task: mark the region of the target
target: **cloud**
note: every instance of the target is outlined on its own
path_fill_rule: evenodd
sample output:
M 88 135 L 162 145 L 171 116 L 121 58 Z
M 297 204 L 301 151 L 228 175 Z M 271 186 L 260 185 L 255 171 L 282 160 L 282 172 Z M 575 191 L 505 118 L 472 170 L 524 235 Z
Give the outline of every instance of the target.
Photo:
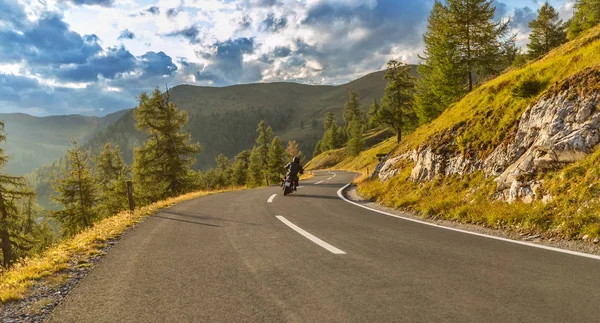
M 277 32 L 283 29 L 287 26 L 287 18 L 285 17 L 276 18 L 274 14 L 269 14 L 266 19 L 262 23 L 264 30 L 268 31 Z
M 153 6 L 145 10 L 147 12 L 153 15 L 159 15 L 160 13 L 160 8 L 156 6 Z
M 128 39 L 130 40 L 135 38 L 135 34 L 127 29 L 126 29 L 122 31 L 119 36 L 118 39 Z
M 180 12 L 181 10 L 181 8 L 169 8 L 166 13 L 167 17 L 172 18 L 176 17 Z
M 164 36 L 171 37 L 182 37 L 186 39 L 192 44 L 196 44 L 200 42 L 199 38 L 198 37 L 200 33 L 199 29 L 195 26 L 191 26 L 184 29 L 169 33 Z
M 136 65 L 136 58 L 127 50 L 122 46 L 110 48 L 102 55 L 96 56 L 91 58 L 83 64 L 53 69 L 45 74 L 53 75 L 64 81 L 83 82 L 97 81 L 99 76 L 111 79 L 117 77 L 119 74 L 132 71 Z
M 110 7 L 114 5 L 114 0 L 67 0 L 70 2 L 76 5 L 84 5 L 95 6 L 93 5 L 104 7 Z
M 171 75 L 177 70 L 177 66 L 172 62 L 172 58 L 161 51 L 157 53 L 155 52 L 148 52 L 140 57 L 140 62 L 141 68 L 145 76 L 162 76 Z
M 513 27 L 518 29 L 523 32 L 527 32 L 530 30 L 528 25 L 530 21 L 537 19 L 537 13 L 533 10 L 527 6 L 520 8 L 516 8 L 514 11 L 514 15 L 511 21 Z
M 201 57 L 209 62 L 202 70 L 197 72 L 195 76 L 197 80 L 205 81 L 209 81 L 216 85 L 227 85 L 239 82 L 255 82 L 260 80 L 262 76 L 260 66 L 255 63 L 244 63 L 243 59 L 244 55 L 254 53 L 255 47 L 254 39 L 242 37 L 214 43 L 208 51 L 206 50 L 198 53 Z
M 495 0 L 494 0 L 494 4 L 496 8 L 494 19 L 498 21 L 505 17 L 508 14 L 509 8 L 507 4 L 501 1 Z

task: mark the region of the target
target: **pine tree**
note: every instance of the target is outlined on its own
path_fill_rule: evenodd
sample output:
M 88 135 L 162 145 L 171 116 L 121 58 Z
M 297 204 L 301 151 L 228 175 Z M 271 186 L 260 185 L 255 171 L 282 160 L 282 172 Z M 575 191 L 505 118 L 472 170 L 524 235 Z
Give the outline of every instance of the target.
M 20 251 L 25 251 L 31 249 L 31 242 L 24 233 L 20 224 L 21 219 L 19 215 L 15 201 L 22 198 L 27 198 L 32 195 L 31 191 L 27 189 L 26 183 L 23 177 L 9 175 L 2 171 L 8 161 L 8 157 L 5 155 L 4 151 L 0 146 L 0 236 L 2 252 L 2 266 L 8 267 L 17 259 L 16 254 Z M 6 136 L 4 132 L 4 123 L 0 121 L 0 143 L 6 140 Z
M 333 112 L 328 112 L 327 114 L 326 112 L 324 123 L 324 130 L 326 131 L 332 127 L 332 126 L 335 122 L 335 116 Z
M 558 12 L 546 1 L 539 10 L 537 18 L 529 23 L 529 27 L 531 28 L 531 32 L 529 35 L 530 43 L 527 44 L 529 57 L 533 59 L 546 54 L 551 50 L 561 45 L 566 42 L 566 35 L 565 26 L 562 20 L 560 20 Z
M 195 155 L 199 153 L 201 146 L 197 143 L 191 143 L 191 134 L 181 132 L 188 121 L 187 113 L 178 109 L 174 103 L 170 102 L 168 91 L 164 95 L 159 89 L 155 89 L 150 97 L 145 92 L 140 95 L 138 107 L 133 110 L 137 129 L 148 135 L 148 139 L 142 147 L 136 148 L 135 152 L 133 172 L 136 191 L 142 203 L 151 202 L 183 193 L 192 189 L 195 181 L 194 174 L 190 167 L 195 163 Z
M 256 141 L 256 148 L 260 154 L 260 158 L 262 169 L 264 170 L 263 175 L 267 181 L 266 185 L 269 185 L 267 167 L 268 167 L 269 153 L 270 148 L 273 137 L 273 131 L 271 127 L 267 125 L 263 119 L 258 125 L 257 132 L 259 135 Z
M 313 153 L 313 157 L 315 157 L 321 154 L 322 152 L 322 140 L 319 140 L 316 144 Z
M 231 176 L 232 172 L 231 165 L 231 161 L 223 154 L 219 154 L 216 159 L 217 165 L 216 171 L 217 181 L 216 186 L 220 188 L 226 187 L 230 185 Z
M 376 118 L 377 122 L 393 130 L 397 135 L 397 143 L 400 143 L 402 136 L 402 131 L 411 129 L 417 125 L 417 117 L 414 108 L 414 80 L 409 76 L 410 67 L 403 63 L 391 59 L 387 66 L 388 68 L 384 78 L 388 81 L 385 91 L 382 108 L 380 108 Z
M 251 154 L 250 150 L 244 150 L 235 156 L 235 161 L 232 168 L 232 177 L 231 182 L 235 185 L 242 186 L 247 184 L 248 178 L 248 171 L 250 160 L 250 154 Z
M 466 93 L 465 81 L 468 70 L 465 65 L 461 63 L 461 58 L 459 54 L 459 44 L 450 25 L 451 18 L 449 10 L 439 1 L 435 1 L 429 17 L 427 30 L 423 37 L 425 46 L 425 50 L 421 59 L 423 63 L 418 66 L 417 70 L 420 77 L 417 82 L 415 95 L 417 107 L 416 109 L 421 123 L 426 123 L 432 120 L 451 104 L 456 101 Z
M 52 199 L 64 208 L 51 214 L 62 224 L 63 234 L 68 236 L 73 235 L 86 228 L 91 226 L 98 217 L 95 207 L 97 200 L 97 192 L 94 178 L 90 169 L 89 152 L 81 150 L 75 141 L 73 141 L 73 148 L 68 150 L 66 164 L 60 175 L 53 183 L 53 187 L 57 194 Z
M 347 151 L 350 156 L 356 156 L 360 154 L 364 145 L 363 134 L 363 127 L 359 120 L 352 120 L 348 126 L 349 139 L 347 146 Z
M 299 148 L 298 142 L 291 140 L 287 143 L 286 153 L 288 160 L 292 160 L 295 157 L 299 157 L 302 162 L 303 155 Z
M 96 159 L 95 164 L 95 175 L 98 187 L 98 205 L 100 215 L 104 217 L 112 215 L 128 208 L 128 203 L 126 182 L 129 172 L 126 164 L 122 159 L 119 146 L 112 147 L 110 143 L 105 145 L 104 149 Z
M 252 187 L 256 187 L 264 185 L 264 181 L 265 179 L 263 170 L 264 168 L 262 164 L 260 150 L 256 147 L 254 147 L 251 152 L 249 159 L 248 174 L 248 186 Z
M 468 80 L 468 91 L 470 92 L 473 88 L 473 77 L 475 72 L 481 78 L 498 72 L 498 62 L 501 61 L 501 55 L 502 39 L 508 30 L 509 25 L 508 21 L 503 23 L 494 21 L 494 17 L 496 8 L 493 0 L 446 0 L 447 4 L 450 30 L 454 38 L 453 43 L 457 44 L 457 48 L 459 56 L 458 65 L 467 72 L 466 76 Z
M 576 37 L 586 30 L 592 28 L 600 23 L 600 0 L 577 0 L 575 6 L 575 11 L 574 15 L 569 22 L 568 33 L 568 39 L 571 40 L 575 39 Z
M 360 103 L 358 93 L 355 91 L 349 91 L 349 97 L 348 101 L 344 104 L 344 111 L 343 118 L 346 128 L 352 121 L 356 120 L 362 122 L 363 117 Z
M 378 112 L 380 109 L 380 105 L 378 100 L 374 99 L 373 103 L 371 104 L 370 109 L 368 115 L 368 119 L 367 128 L 370 129 L 376 128 L 378 125 L 376 115 L 377 117 Z
M 286 152 L 283 147 L 281 140 L 277 136 L 272 141 L 269 152 L 268 165 L 268 173 L 270 182 L 275 183 L 282 180 L 283 176 L 285 172 L 286 158 Z

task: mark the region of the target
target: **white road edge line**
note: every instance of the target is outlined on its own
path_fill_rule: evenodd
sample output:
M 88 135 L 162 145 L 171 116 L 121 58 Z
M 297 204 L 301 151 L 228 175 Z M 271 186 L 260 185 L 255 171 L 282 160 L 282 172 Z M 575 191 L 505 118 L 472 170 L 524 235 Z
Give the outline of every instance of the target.
M 345 252 L 325 242 L 297 226 L 282 216 L 277 215 L 276 218 L 281 221 L 289 227 L 311 241 L 329 251 L 334 254 L 346 254 Z
M 314 184 L 316 185 L 322 183 L 324 181 L 320 181 L 316 183 Z
M 268 200 L 267 202 L 270 203 L 272 203 L 274 198 L 278 195 L 277 194 L 273 194 Z
M 303 188 L 305 186 L 297 186 L 297 188 Z
M 334 177 L 331 177 L 326 180 L 330 180 Z
M 494 236 L 448 227 L 414 219 L 395 215 L 387 212 L 374 209 L 349 200 L 343 196 L 343 190 L 352 184 L 348 184 L 338 190 L 337 193 L 340 198 L 346 202 L 371 211 L 389 216 L 404 220 L 418 223 L 439 228 L 472 235 L 521 245 L 542 249 L 588 258 L 600 260 L 600 256 L 586 253 L 568 250 L 521 241 L 515 240 Z

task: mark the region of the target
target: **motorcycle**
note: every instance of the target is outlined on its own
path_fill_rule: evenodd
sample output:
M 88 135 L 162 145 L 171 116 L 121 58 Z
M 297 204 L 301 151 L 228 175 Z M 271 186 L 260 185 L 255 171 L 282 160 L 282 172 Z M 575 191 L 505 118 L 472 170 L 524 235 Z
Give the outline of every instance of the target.
M 285 176 L 285 177 L 282 184 L 283 192 L 284 196 L 286 196 L 296 190 L 296 182 L 289 178 L 289 176 Z

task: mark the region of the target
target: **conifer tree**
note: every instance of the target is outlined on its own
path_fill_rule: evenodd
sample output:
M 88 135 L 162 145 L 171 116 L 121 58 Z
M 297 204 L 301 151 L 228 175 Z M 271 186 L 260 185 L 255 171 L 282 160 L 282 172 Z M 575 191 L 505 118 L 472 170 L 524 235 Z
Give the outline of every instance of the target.
M 68 149 L 65 168 L 52 185 L 57 194 L 53 196 L 53 200 L 62 206 L 62 210 L 56 211 L 51 214 L 61 223 L 64 235 L 71 236 L 86 228 L 91 226 L 98 217 L 95 207 L 97 200 L 97 191 L 94 179 L 90 167 L 89 152 L 80 149 L 75 141 L 73 141 L 73 148 Z
M 416 126 L 417 122 L 417 117 L 414 108 L 414 80 L 409 76 L 410 67 L 403 63 L 393 60 L 387 64 L 388 69 L 385 75 L 385 79 L 389 82 L 386 87 L 382 105 L 378 112 L 376 119 L 378 123 L 386 126 L 392 130 L 397 134 L 397 143 L 400 143 L 402 136 L 402 131 L 410 129 Z
M 264 181 L 265 179 L 263 170 L 264 168 L 262 164 L 260 150 L 256 147 L 254 147 L 251 152 L 249 159 L 248 176 L 248 186 L 255 187 L 264 185 Z
M 95 174 L 98 187 L 98 206 L 100 215 L 106 217 L 117 213 L 128 208 L 128 203 L 126 182 L 129 172 L 126 164 L 122 159 L 119 146 L 112 147 L 111 143 L 107 143 L 103 150 L 97 158 L 95 164 Z
M 480 78 L 498 72 L 498 63 L 501 59 L 501 50 L 503 38 L 508 30 L 509 22 L 497 22 L 493 19 L 495 14 L 496 8 L 493 0 L 446 0 L 447 5 L 449 21 L 448 21 L 451 33 L 454 37 L 453 41 L 457 46 L 459 66 L 467 72 L 466 76 L 468 80 L 468 91 L 470 92 L 473 88 L 473 77 L 476 72 Z
M 220 188 L 226 187 L 230 185 L 231 176 L 232 172 L 231 165 L 231 161 L 223 154 L 219 154 L 216 159 L 217 164 L 216 173 L 217 181 L 216 186 Z
M 151 202 L 183 193 L 192 189 L 195 181 L 195 176 L 191 168 L 195 161 L 195 155 L 199 153 L 201 146 L 197 143 L 191 143 L 191 134 L 181 132 L 188 121 L 188 116 L 186 112 L 178 109 L 174 103 L 170 102 L 168 92 L 163 93 L 157 87 L 149 97 L 145 92 L 140 95 L 138 107 L 133 110 L 137 129 L 148 135 L 148 139 L 142 147 L 136 148 L 135 152 L 133 172 L 137 195 L 143 203 Z
M 268 178 L 268 171 L 267 171 L 269 156 L 269 150 L 270 150 L 273 137 L 273 131 L 271 127 L 267 125 L 263 119 L 258 125 L 257 130 L 256 130 L 259 135 L 256 141 L 256 147 L 260 155 L 261 166 L 263 170 L 263 175 L 267 181 L 266 185 L 269 185 Z
M 551 50 L 563 44 L 566 40 L 566 35 L 565 26 L 558 13 L 548 2 L 545 2 L 539 10 L 537 18 L 529 23 L 529 27 L 531 28 L 531 32 L 529 35 L 530 42 L 527 46 L 530 59 L 534 59 L 547 53 Z
M 235 185 L 241 186 L 247 184 L 248 176 L 248 171 L 250 160 L 250 150 L 244 150 L 235 156 L 235 161 L 232 168 L 232 177 L 231 182 Z
M 313 157 L 317 156 L 322 153 L 322 140 L 319 140 L 316 144 L 313 153 Z
M 324 123 L 324 130 L 326 131 L 330 129 L 335 122 L 335 116 L 333 112 L 328 112 L 327 114 L 326 112 Z
M 292 160 L 295 157 L 299 157 L 302 162 L 303 155 L 299 148 L 299 146 L 297 142 L 293 140 L 289 140 L 286 149 L 286 153 L 288 160 Z
M 568 33 L 568 39 L 571 40 L 575 39 L 579 35 L 586 30 L 592 28 L 600 23 L 600 0 L 577 0 L 575 6 L 575 11 L 574 15 L 569 22 Z
M 343 118 L 346 128 L 352 121 L 356 120 L 362 122 L 363 117 L 360 103 L 358 93 L 355 91 L 349 91 L 349 97 L 348 101 L 344 104 L 344 111 Z
M 286 158 L 286 152 L 283 147 L 281 140 L 277 136 L 272 141 L 269 152 L 268 165 L 268 173 L 270 182 L 275 183 L 281 181 L 285 172 Z
M 379 100 L 375 99 L 371 105 L 370 108 L 368 115 L 368 119 L 367 128 L 370 129 L 376 128 L 378 126 L 376 117 L 380 108 Z
M 0 236 L 2 252 L 2 266 L 9 267 L 16 259 L 16 254 L 20 251 L 31 249 L 31 242 L 25 235 L 20 224 L 21 219 L 18 213 L 17 207 L 15 203 L 17 199 L 26 198 L 32 195 L 31 191 L 27 189 L 26 183 L 23 177 L 9 175 L 3 172 L 3 170 L 9 158 L 5 155 L 4 151 L 0 146 Z M 0 143 L 6 140 L 6 136 L 4 132 L 4 123 L 0 121 Z
M 363 134 L 363 127 L 359 120 L 352 120 L 348 126 L 349 139 L 347 145 L 347 151 L 350 156 L 356 156 L 360 154 L 364 145 Z
M 449 10 L 439 1 L 435 1 L 429 17 L 427 30 L 423 37 L 425 46 L 425 50 L 421 59 L 423 63 L 418 66 L 417 70 L 420 77 L 417 82 L 415 95 L 418 115 L 421 123 L 429 122 L 443 111 L 452 103 L 456 101 L 466 93 L 465 76 L 468 71 L 465 65 L 460 63 L 459 44 L 450 25 L 451 18 Z

